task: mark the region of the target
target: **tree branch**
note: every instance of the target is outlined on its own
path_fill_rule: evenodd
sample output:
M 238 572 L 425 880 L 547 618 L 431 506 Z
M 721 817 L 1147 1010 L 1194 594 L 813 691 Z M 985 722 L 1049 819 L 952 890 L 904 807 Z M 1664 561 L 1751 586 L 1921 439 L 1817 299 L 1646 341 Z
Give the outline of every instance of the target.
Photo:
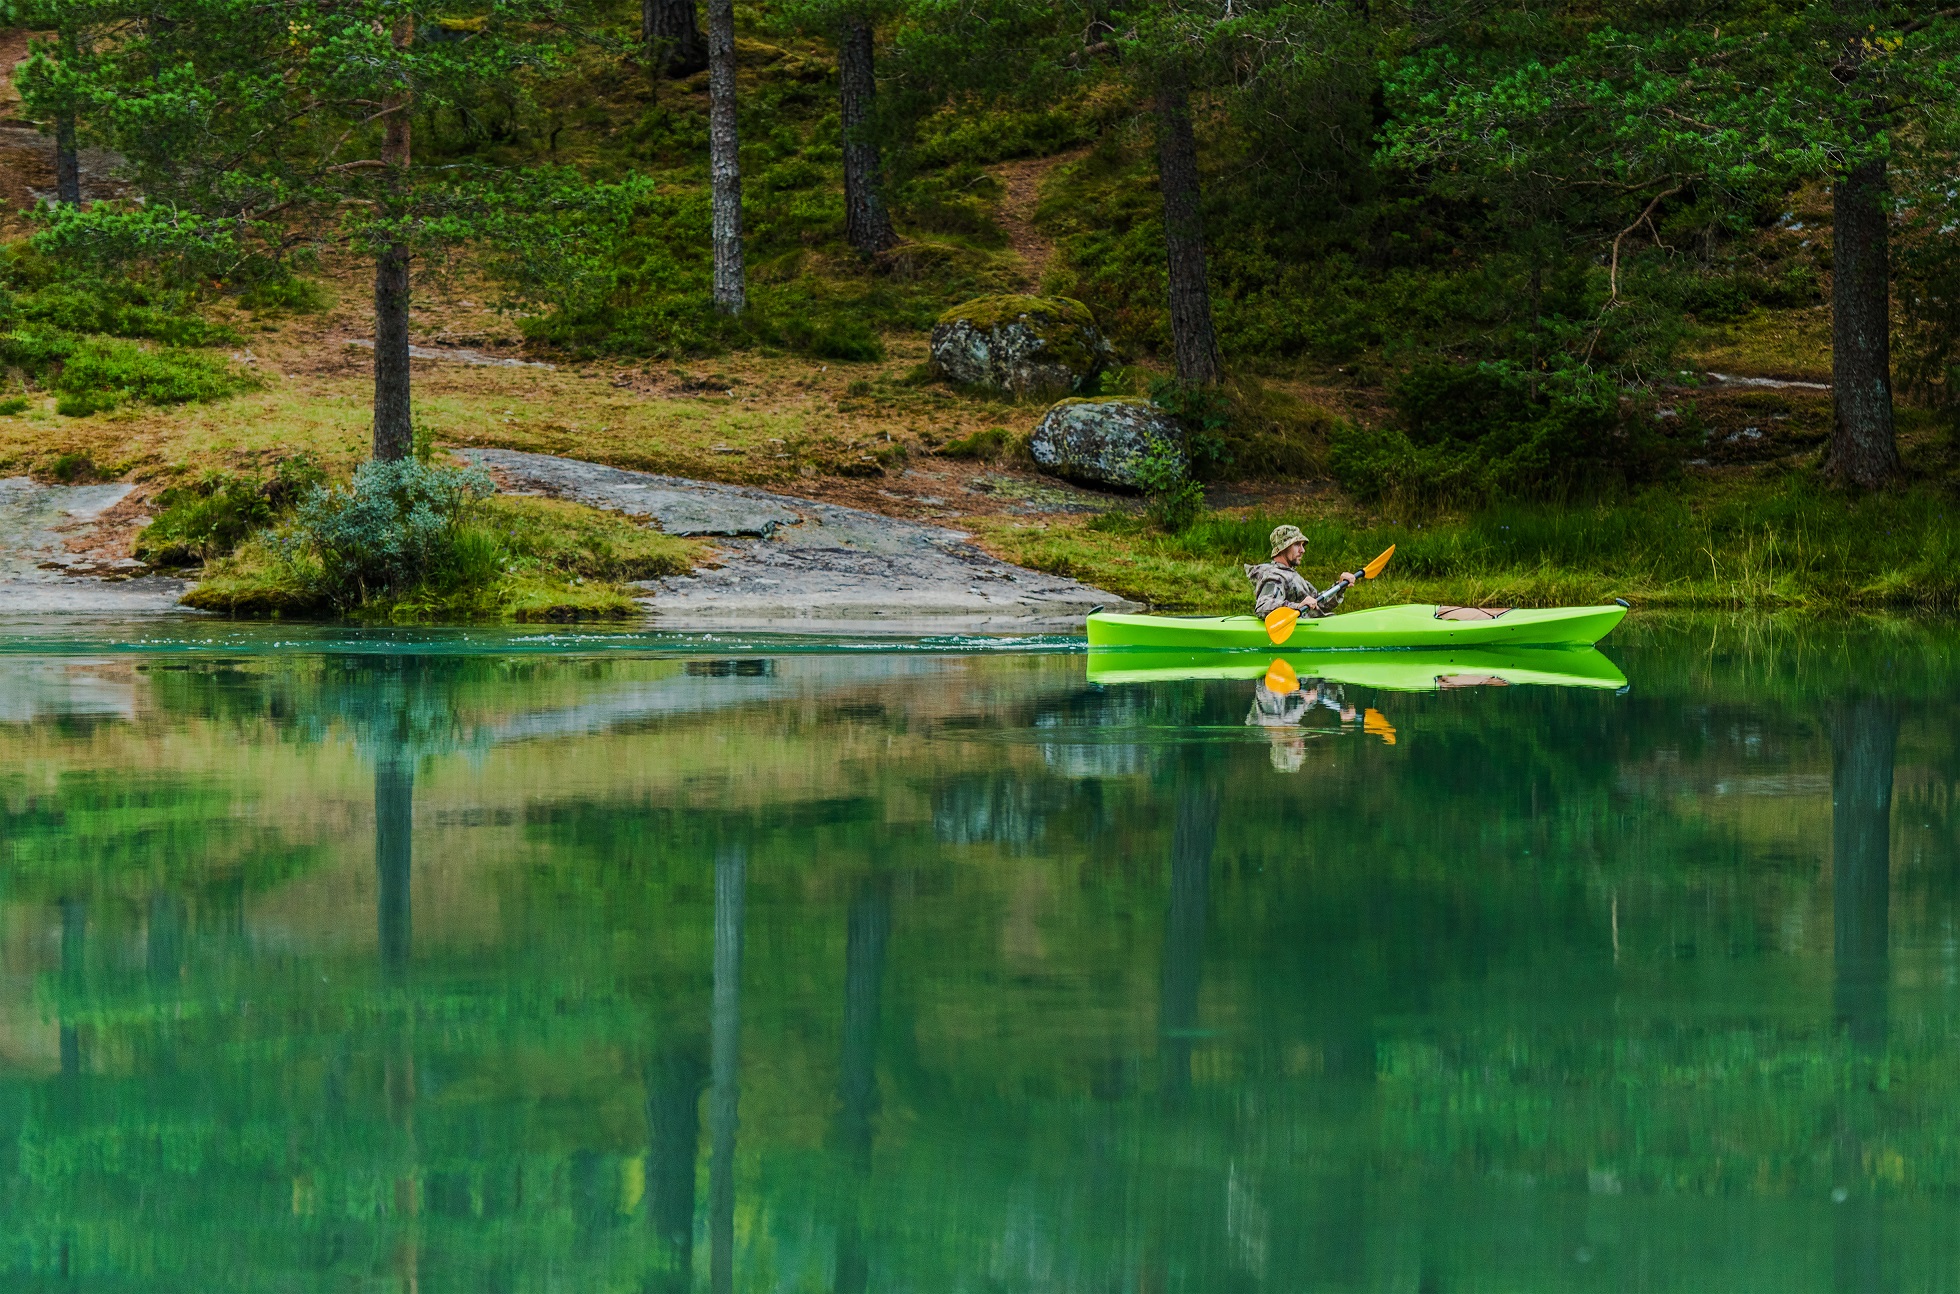
M 1604 308 L 1611 308 L 1618 300 L 1618 270 L 1621 246 L 1624 239 L 1644 224 L 1653 229 L 1652 216 L 1662 201 L 1680 192 L 1686 185 L 1686 181 L 1682 181 L 1654 197 L 1636 220 L 1617 234 L 1613 240 L 1609 273 L 1609 299 Z M 1657 230 L 1654 237 L 1658 243 Z

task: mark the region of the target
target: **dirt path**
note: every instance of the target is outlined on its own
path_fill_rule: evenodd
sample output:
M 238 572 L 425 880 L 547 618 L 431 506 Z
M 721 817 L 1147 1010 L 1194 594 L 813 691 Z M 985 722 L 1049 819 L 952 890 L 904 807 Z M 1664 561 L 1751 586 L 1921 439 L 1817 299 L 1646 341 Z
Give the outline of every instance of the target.
M 992 168 L 990 173 L 1002 183 L 1005 191 L 997 213 L 1012 248 L 1020 257 L 1024 267 L 1025 285 L 1028 291 L 1037 293 L 1056 249 L 1053 242 L 1032 223 L 1038 206 L 1040 183 L 1055 167 L 1075 161 L 1086 155 L 1086 148 L 1049 157 L 1016 160 Z

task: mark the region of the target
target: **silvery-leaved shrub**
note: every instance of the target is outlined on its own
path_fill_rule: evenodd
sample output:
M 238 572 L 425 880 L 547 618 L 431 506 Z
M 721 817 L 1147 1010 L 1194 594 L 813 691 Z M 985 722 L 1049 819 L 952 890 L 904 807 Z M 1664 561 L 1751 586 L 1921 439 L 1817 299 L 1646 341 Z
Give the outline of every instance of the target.
M 317 490 L 305 500 L 299 512 L 294 538 L 311 547 L 320 565 L 321 593 L 337 607 L 352 607 L 379 596 L 404 592 L 424 583 L 443 582 L 459 563 L 475 566 L 477 553 L 459 551 L 470 546 L 475 533 L 464 523 L 473 504 L 492 493 L 493 483 L 483 471 L 432 466 L 410 458 L 391 462 L 372 460 L 359 466 L 349 487 Z

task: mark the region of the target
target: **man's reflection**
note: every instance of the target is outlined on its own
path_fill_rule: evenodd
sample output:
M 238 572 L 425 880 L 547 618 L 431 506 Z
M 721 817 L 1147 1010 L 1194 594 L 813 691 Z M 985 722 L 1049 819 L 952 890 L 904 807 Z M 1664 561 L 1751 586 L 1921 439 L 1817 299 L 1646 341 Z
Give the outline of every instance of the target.
M 1291 773 L 1300 771 L 1305 762 L 1306 738 L 1304 724 L 1316 709 L 1324 709 L 1337 715 L 1343 723 L 1354 722 L 1358 713 L 1347 702 L 1343 686 L 1314 678 L 1303 680 L 1285 659 L 1274 659 L 1266 674 L 1255 685 L 1251 707 L 1246 719 L 1247 725 L 1265 728 L 1271 743 L 1269 757 L 1275 770 Z

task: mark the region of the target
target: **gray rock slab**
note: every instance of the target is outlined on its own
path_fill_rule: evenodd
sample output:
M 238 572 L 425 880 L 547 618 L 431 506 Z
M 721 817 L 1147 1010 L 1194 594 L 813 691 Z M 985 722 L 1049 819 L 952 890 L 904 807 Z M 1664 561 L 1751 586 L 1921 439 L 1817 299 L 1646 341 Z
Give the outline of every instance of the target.
M 42 485 L 26 477 L 0 478 L 0 581 L 30 581 L 61 578 L 59 569 L 78 560 L 64 550 L 64 533 L 91 522 L 126 497 L 134 487 L 126 484 L 67 486 Z
M 134 486 L 117 483 L 74 486 L 44 485 L 22 476 L 0 480 L 0 616 L 98 614 L 150 614 L 182 610 L 175 605 L 191 585 L 187 580 L 160 577 L 93 578 L 100 573 L 118 577 L 122 570 L 142 570 L 142 564 L 129 559 L 105 563 L 65 551 L 64 538 L 87 527 L 130 494 Z
M 1075 631 L 1090 610 L 1132 610 L 1136 605 L 1101 589 L 997 561 L 970 543 L 966 533 L 745 487 L 700 482 L 515 451 L 471 449 L 459 455 L 498 473 L 509 488 L 547 494 L 650 519 L 668 533 L 715 538 L 719 563 L 688 576 L 644 582 L 655 623 L 668 628 L 712 628 L 737 626 L 801 632 L 1016 633 Z

